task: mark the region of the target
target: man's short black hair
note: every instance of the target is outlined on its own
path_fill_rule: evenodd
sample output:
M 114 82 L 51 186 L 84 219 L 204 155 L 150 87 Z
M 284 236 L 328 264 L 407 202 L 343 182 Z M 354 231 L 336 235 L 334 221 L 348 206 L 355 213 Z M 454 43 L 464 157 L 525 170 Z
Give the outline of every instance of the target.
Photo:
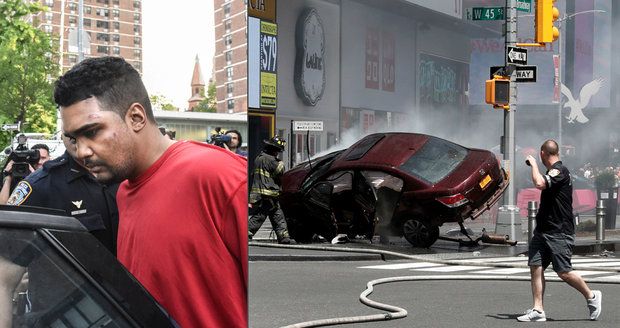
M 241 147 L 242 143 L 242 137 L 241 133 L 237 130 L 229 130 L 225 133 L 227 134 L 231 133 L 235 133 L 238 137 L 238 147 Z
M 140 103 L 144 108 L 149 121 L 155 122 L 148 94 L 138 71 L 121 57 L 106 56 L 86 59 L 74 66 L 55 82 L 54 100 L 60 107 L 66 107 L 95 96 L 103 110 L 113 111 L 123 118 L 132 103 Z
M 45 144 L 36 144 L 31 147 L 31 150 L 44 149 L 48 152 L 49 155 L 50 151 L 49 147 Z

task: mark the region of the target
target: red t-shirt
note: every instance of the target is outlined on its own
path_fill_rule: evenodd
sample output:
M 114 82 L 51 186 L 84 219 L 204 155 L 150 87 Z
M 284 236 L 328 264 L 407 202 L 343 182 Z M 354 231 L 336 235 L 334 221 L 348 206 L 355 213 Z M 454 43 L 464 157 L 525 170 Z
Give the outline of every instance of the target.
M 118 258 L 183 328 L 196 327 L 247 327 L 247 160 L 233 153 L 215 146 L 188 141 L 174 143 L 146 172 L 135 179 L 122 182 L 117 195 L 120 221 L 118 235 Z

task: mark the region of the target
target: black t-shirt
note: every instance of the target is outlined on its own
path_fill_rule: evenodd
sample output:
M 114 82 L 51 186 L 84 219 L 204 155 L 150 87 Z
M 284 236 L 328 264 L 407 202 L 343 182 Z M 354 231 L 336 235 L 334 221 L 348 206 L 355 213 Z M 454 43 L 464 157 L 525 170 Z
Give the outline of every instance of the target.
M 571 235 L 575 233 L 572 202 L 572 191 L 573 191 L 571 178 L 569 170 L 563 165 L 561 161 L 556 161 L 543 177 L 545 181 L 546 187 L 541 194 L 540 206 L 536 218 L 536 231 L 543 233 L 563 233 Z

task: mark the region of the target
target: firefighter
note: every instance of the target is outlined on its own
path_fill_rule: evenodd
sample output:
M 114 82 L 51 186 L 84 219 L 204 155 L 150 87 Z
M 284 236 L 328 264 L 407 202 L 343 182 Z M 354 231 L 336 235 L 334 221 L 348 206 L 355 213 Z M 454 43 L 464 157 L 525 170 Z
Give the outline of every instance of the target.
M 253 181 L 250 193 L 250 210 L 251 216 L 248 223 L 249 235 L 249 240 L 258 231 L 268 216 L 277 237 L 278 243 L 283 244 L 290 244 L 291 242 L 283 212 L 280 207 L 278 200 L 280 193 L 279 179 L 284 172 L 284 164 L 278 157 L 279 153 L 283 152 L 286 142 L 277 135 L 268 140 L 263 140 L 264 145 L 264 149 L 257 157 L 254 163 Z

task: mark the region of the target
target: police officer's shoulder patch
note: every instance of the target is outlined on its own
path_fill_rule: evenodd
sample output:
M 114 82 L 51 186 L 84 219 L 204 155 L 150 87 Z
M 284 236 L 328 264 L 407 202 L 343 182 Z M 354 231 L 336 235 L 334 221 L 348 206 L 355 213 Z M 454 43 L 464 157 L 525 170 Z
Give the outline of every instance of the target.
M 559 175 L 560 174 L 560 170 L 556 169 L 553 169 L 549 171 L 548 175 L 551 177 L 555 177 Z
M 26 181 L 22 180 L 17 185 L 7 202 L 7 205 L 13 205 L 17 206 L 22 204 L 30 195 L 32 192 L 32 188 L 30 184 Z

